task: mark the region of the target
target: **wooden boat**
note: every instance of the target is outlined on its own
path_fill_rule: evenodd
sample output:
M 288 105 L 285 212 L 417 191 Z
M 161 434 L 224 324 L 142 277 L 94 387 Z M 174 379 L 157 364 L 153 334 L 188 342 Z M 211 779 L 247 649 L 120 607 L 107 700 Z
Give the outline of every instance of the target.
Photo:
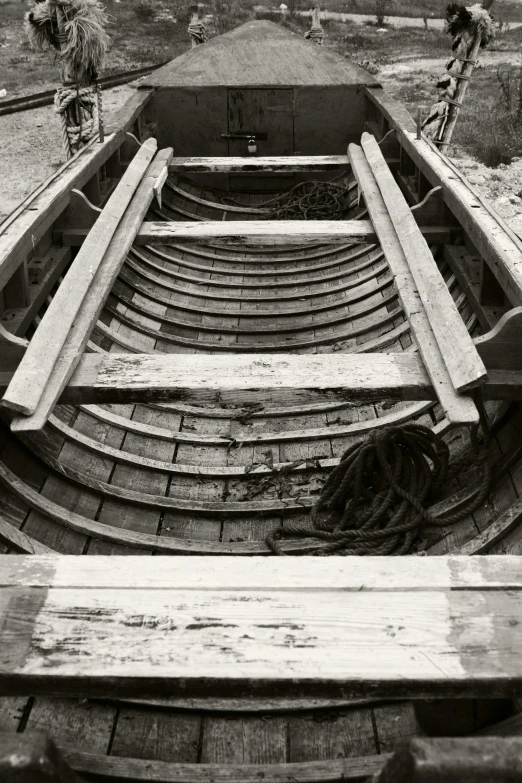
M 67 780 L 66 762 L 85 780 L 152 781 L 360 781 L 379 773 L 401 740 L 434 734 L 496 736 L 472 744 L 474 764 L 495 751 L 512 771 L 520 756 L 520 741 L 498 739 L 521 732 L 516 697 L 520 690 L 521 420 L 520 307 L 522 303 L 522 243 L 448 159 L 418 133 L 411 116 L 368 74 L 340 56 L 268 22 L 251 22 L 184 54 L 143 81 L 127 104 L 110 119 L 103 142 L 95 139 L 38 188 L 0 227 L 0 294 L 2 415 L 0 474 L 1 601 L 0 682 L 0 762 L 9 772 L 31 731 L 46 731 L 62 751 L 62 762 L 43 740 L 32 739 L 30 764 L 43 757 L 57 780 Z M 487 499 L 477 511 L 423 539 L 418 548 L 438 557 L 267 558 L 266 535 L 290 522 L 310 525 L 309 513 L 325 478 L 349 445 L 384 427 L 414 422 L 431 427 L 447 441 L 454 461 L 472 451 L 468 427 L 478 423 L 475 389 L 481 388 L 493 441 L 492 482 Z M 342 220 L 274 222 L 263 204 L 302 181 L 340 177 L 347 181 L 351 200 Z M 430 511 L 441 519 L 462 507 L 474 489 L 458 475 L 444 489 Z M 453 766 L 464 746 L 423 745 L 419 738 L 413 754 L 436 752 L 439 780 L 463 780 Z M 317 550 L 317 540 L 293 537 L 280 543 L 287 554 L 305 555 Z M 484 767 L 475 767 L 466 779 L 480 781 Z M 410 780 L 394 771 L 381 780 Z

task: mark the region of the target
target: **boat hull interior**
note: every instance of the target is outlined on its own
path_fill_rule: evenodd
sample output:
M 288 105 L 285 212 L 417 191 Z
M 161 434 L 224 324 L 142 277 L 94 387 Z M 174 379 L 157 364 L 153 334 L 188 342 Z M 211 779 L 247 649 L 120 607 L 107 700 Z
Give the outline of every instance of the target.
M 431 428 L 447 442 L 453 464 L 472 452 L 469 429 L 449 426 L 439 402 L 347 399 L 289 392 L 275 400 L 239 392 L 223 398 L 57 405 L 41 432 L 13 432 L 5 409 L 0 424 L 0 535 L 3 553 L 127 556 L 191 555 L 271 556 L 266 537 L 278 529 L 298 524 L 313 529 L 310 513 L 328 475 L 348 448 L 380 428 L 414 422 Z M 311 69 L 314 47 L 265 22 L 211 40 L 205 62 L 192 50 L 143 81 L 131 104 L 108 124 L 108 133 L 121 134 L 111 148 L 89 151 L 89 168 L 78 162 L 47 187 L 68 195 L 34 227 L 35 249 L 29 247 L 23 209 L 4 235 L 19 231 L 18 248 L 29 270 L 30 296 L 23 306 L 13 300 L 8 283 L 0 294 L 0 323 L 11 335 L 31 339 L 85 237 L 71 230 L 92 226 L 92 207 L 102 207 L 140 145 L 151 134 L 181 157 L 246 157 L 249 134 L 257 135 L 258 156 L 341 155 L 368 130 L 377 138 L 411 208 L 420 205 L 434 230 L 430 250 L 464 324 L 473 339 L 489 331 L 505 313 L 522 302 L 522 293 L 492 277 L 493 255 L 487 256 L 487 231 L 465 222 L 438 170 L 412 153 L 414 121 L 363 71 L 330 53 Z M 133 245 L 92 330 L 86 350 L 98 354 L 255 355 L 258 359 L 286 355 L 391 354 L 416 354 L 416 344 L 383 249 L 379 243 L 226 245 L 211 242 Z M 448 701 L 416 705 L 407 700 L 252 697 L 239 698 L 75 699 L 17 696 L 0 698 L 0 731 L 46 730 L 60 747 L 97 757 L 85 779 L 240 780 L 362 780 L 380 767 L 374 757 L 390 753 L 406 738 L 440 733 L 441 722 L 450 734 L 471 734 L 512 716 L 517 709 L 512 699 Z M 456 524 L 423 530 L 413 550 L 421 555 L 521 554 L 522 412 L 516 399 L 487 399 L 485 406 L 492 438 L 492 484 L 485 504 Z M 146 218 L 150 221 L 259 221 L 270 217 L 270 202 L 305 180 L 335 180 L 349 195 L 344 220 L 368 217 L 349 166 L 337 173 L 172 172 Z M 435 518 L 451 517 L 473 490 L 478 468 L 472 463 L 451 478 L 429 507 Z M 172 777 L 148 777 L 145 768 L 133 775 L 103 768 L 103 758 L 169 763 Z M 321 550 L 316 539 L 282 539 L 286 553 L 304 557 Z M 83 211 L 69 200 L 74 187 L 88 199 Z M 182 765 L 202 765 L 201 773 L 182 771 Z M 284 764 L 294 765 L 295 778 L 285 777 Z M 360 764 L 350 778 L 347 759 Z M 284 63 L 271 60 L 274 46 Z M 456 176 L 445 162 L 447 178 Z M 480 288 L 489 273 L 489 289 Z

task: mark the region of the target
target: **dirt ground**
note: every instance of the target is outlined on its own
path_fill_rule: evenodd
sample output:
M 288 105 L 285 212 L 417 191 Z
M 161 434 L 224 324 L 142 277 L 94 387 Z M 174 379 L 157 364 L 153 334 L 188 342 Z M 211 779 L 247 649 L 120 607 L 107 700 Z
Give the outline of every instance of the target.
M 62 146 L 60 122 L 51 105 L 27 111 L 0 117 L 0 134 L 1 144 L 0 167 L 0 222 L 6 218 L 24 198 L 28 196 L 41 182 L 52 174 L 65 160 Z M 108 114 L 121 106 L 133 92 L 134 86 L 123 85 L 103 92 L 104 113 Z

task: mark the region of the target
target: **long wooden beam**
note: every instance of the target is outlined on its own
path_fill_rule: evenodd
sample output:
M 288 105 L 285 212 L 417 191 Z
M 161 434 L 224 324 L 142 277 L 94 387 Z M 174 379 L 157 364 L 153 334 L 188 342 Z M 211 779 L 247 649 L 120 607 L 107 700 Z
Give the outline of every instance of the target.
M 74 373 L 62 391 L 58 403 L 65 404 L 163 402 L 188 400 L 192 402 L 238 404 L 256 402 L 285 404 L 324 398 L 344 400 L 437 400 L 436 392 L 420 357 L 415 354 L 267 355 L 244 355 L 98 354 L 91 353 L 83 355 Z M 520 399 L 522 384 L 522 372 L 495 369 L 488 373 L 488 381 L 484 387 L 484 397 L 491 399 Z M 13 429 L 38 429 L 41 424 L 32 417 L 18 417 L 12 421 Z M 3 365 L 0 369 L 0 395 L 6 390 L 14 372 Z
M 180 242 L 189 243 L 198 243 L 216 240 L 225 245 L 236 246 L 259 244 L 267 245 L 297 243 L 301 244 L 332 243 L 374 243 L 377 238 L 371 222 L 367 220 L 317 220 L 313 221 L 287 220 L 278 221 L 264 220 L 256 221 L 240 221 L 170 222 L 164 221 L 143 223 L 136 236 L 136 243 L 141 244 L 150 244 L 155 243 L 168 244 Z
M 415 123 L 404 107 L 381 88 L 365 87 L 368 98 L 384 116 L 391 127 L 396 130 L 400 144 L 418 168 L 432 185 L 442 187 L 445 202 L 488 265 L 504 290 L 512 305 L 522 305 L 522 241 L 494 211 L 453 164 L 425 139 L 417 139 Z
M 262 220 L 260 221 L 237 221 L 171 222 L 163 221 L 143 223 L 136 236 L 136 244 L 143 245 L 157 243 L 165 244 L 186 243 L 200 243 L 210 241 L 217 241 L 228 246 L 286 244 L 347 243 L 374 243 L 379 240 L 371 222 L 367 220 L 306 220 L 284 220 L 278 221 Z M 435 226 L 429 226 L 421 230 L 430 238 L 440 238 L 441 232 L 447 236 L 448 229 Z
M 430 400 L 436 398 L 420 357 L 403 354 L 268 355 L 100 354 L 84 354 L 61 397 L 60 402 L 142 401 L 167 401 L 182 400 L 215 401 L 219 399 L 236 402 L 252 398 L 279 401 L 314 395 L 322 400 L 327 392 L 342 399 L 360 399 L 371 400 L 389 398 L 408 400 Z M 13 429 L 20 429 L 34 423 L 29 416 L 13 421 Z M 0 393 L 8 383 L 12 373 L 0 371 Z
M 180 242 L 192 241 L 194 223 L 182 223 L 177 221 L 172 224 L 162 222 L 144 223 L 134 240 L 136 245 L 146 245 L 149 241 L 160 242 L 156 237 L 152 240 L 147 238 L 147 231 L 154 233 L 156 226 L 160 226 L 163 237 L 160 241 L 164 244 L 175 244 L 177 236 L 174 232 L 183 231 L 186 225 L 188 238 L 180 238 Z M 421 225 L 420 231 L 429 243 L 438 244 L 448 244 L 454 242 L 454 232 L 452 228 L 442 225 Z M 66 247 L 78 247 L 82 245 L 89 233 L 89 229 L 72 229 L 58 230 L 55 234 L 55 241 Z M 375 232 L 368 229 L 368 234 L 365 235 L 364 242 L 372 243 L 377 242 Z M 277 233 L 263 240 L 262 244 L 274 243 L 273 237 L 281 236 Z M 230 220 L 222 223 L 214 222 L 216 226 L 238 225 Z M 205 229 L 200 228 L 197 233 L 197 241 L 205 241 L 201 236 Z M 239 244 L 228 237 L 225 237 L 223 244 Z M 343 240 L 355 243 L 363 240 L 356 240 L 345 236 Z M 295 223 L 303 223 L 304 231 L 311 222 L 291 221 Z M 285 240 L 282 244 L 289 243 L 288 234 L 284 234 Z M 302 232 L 295 239 L 301 244 Z M 367 221 L 357 221 L 361 225 L 361 231 Z M 256 244 L 257 240 L 249 240 L 247 244 Z M 317 243 L 317 235 L 314 234 L 313 244 Z M 170 225 L 175 226 L 172 234 Z M 214 241 L 222 240 L 213 236 Z M 282 221 L 277 221 L 279 228 Z M 244 221 L 250 225 L 251 221 Z M 317 221 L 323 223 L 327 221 Z
M 375 138 L 367 133 L 363 133 L 361 142 L 364 153 L 379 187 L 388 212 L 392 220 L 410 270 L 454 387 L 460 393 L 478 385 L 485 380 L 486 369 L 473 344 L 472 339 L 460 315 L 453 299 L 425 240 L 419 230 L 414 217 L 380 150 Z
M 138 151 L 100 215 L 42 319 L 2 401 L 3 405 L 14 411 L 28 416 L 33 414 L 46 390 L 49 379 L 63 351 L 64 345 L 81 311 L 85 299 L 118 226 L 156 151 L 157 143 L 155 139 L 148 139 Z
M 349 168 L 349 163 L 347 155 L 330 155 L 328 156 L 284 156 L 262 157 L 174 157 L 169 167 L 169 171 L 173 173 L 206 172 L 260 172 L 264 171 L 279 172 L 296 172 L 333 171 Z
M 18 556 L 0 556 L 0 687 L 4 695 L 28 695 L 128 697 L 219 695 L 242 696 L 253 694 L 339 698 L 360 697 L 509 697 L 522 687 L 522 570 L 520 557 L 356 558 L 310 559 L 305 569 L 298 558 L 290 558 L 210 557 L 132 557 Z
M 172 154 L 172 147 L 159 152 L 148 167 L 122 220 L 118 226 L 88 290 L 72 326 L 65 340 L 59 356 L 53 368 L 33 414 L 15 419 L 12 424 L 13 429 L 37 429 L 42 427 L 49 416 L 74 370 L 81 358 L 91 332 L 99 317 L 105 302 L 132 245 L 134 234 L 144 217 L 154 197 L 154 189 L 157 178 L 166 168 Z
M 352 143 L 349 147 L 349 154 L 354 174 L 361 188 L 369 214 L 373 221 L 384 253 L 395 281 L 398 293 L 419 351 L 448 421 L 454 423 L 478 423 L 478 412 L 471 398 L 458 394 L 454 388 L 441 352 L 426 314 L 422 298 L 415 284 L 411 271 L 398 235 L 398 231 L 388 211 L 378 184 L 363 150 Z

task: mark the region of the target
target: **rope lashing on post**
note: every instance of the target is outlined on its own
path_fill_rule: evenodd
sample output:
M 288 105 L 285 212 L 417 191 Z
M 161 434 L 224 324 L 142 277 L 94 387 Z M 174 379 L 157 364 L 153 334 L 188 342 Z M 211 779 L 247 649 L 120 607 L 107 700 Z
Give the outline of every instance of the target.
M 316 44 L 322 45 L 324 36 L 324 30 L 320 27 L 314 27 L 307 31 L 304 35 L 305 39 L 307 39 Z
M 55 97 L 55 112 L 61 117 L 62 127 L 62 142 L 66 157 L 70 157 L 97 134 L 97 118 L 98 100 L 95 91 L 92 87 L 83 87 L 79 89 L 75 86 L 63 86 L 58 88 Z M 76 110 L 75 114 L 79 119 L 79 123 L 75 124 L 72 113 L 68 108 L 74 102 Z
M 354 444 L 345 451 L 338 466 L 331 472 L 324 485 L 319 499 L 311 512 L 313 528 L 288 522 L 267 536 L 266 544 L 275 555 L 285 555 L 281 542 L 285 539 L 295 537 L 308 539 L 317 544 L 310 554 L 325 555 L 333 553 L 344 555 L 404 555 L 412 553 L 423 526 L 446 527 L 462 520 L 480 506 L 488 495 L 492 472 L 489 457 L 490 436 L 484 410 L 480 404 L 482 437 L 478 425 L 470 429 L 472 464 L 480 469 L 480 478 L 473 496 L 457 511 L 442 518 L 433 516 L 426 508 L 450 477 L 449 450 L 445 441 L 429 428 L 415 423 L 374 430 L 368 439 Z M 464 466 L 458 462 L 452 465 L 452 474 Z M 331 512 L 326 519 L 319 518 L 322 511 Z
M 474 68 L 477 64 L 476 56 L 480 47 L 485 47 L 494 37 L 494 22 L 484 5 L 476 4 L 468 8 L 457 3 L 453 3 L 447 6 L 446 17 L 446 30 L 454 39 L 452 46 L 453 52 L 445 67 L 445 71 L 437 83 L 437 100 L 431 108 L 427 117 L 422 126 L 425 135 L 435 143 L 447 147 L 451 139 L 454 127 Z
M 193 45 L 199 45 L 205 43 L 207 39 L 206 29 L 204 23 L 200 20 L 192 20 L 188 27 L 188 32 L 192 39 Z
M 298 184 L 285 193 L 258 205 L 266 211 L 266 218 L 272 220 L 284 220 L 289 219 L 302 220 L 341 219 L 356 202 L 356 197 L 351 194 L 350 189 L 351 181 L 346 181 L 338 183 L 334 181 L 326 182 L 314 180 L 311 180 Z M 241 202 L 229 197 L 222 197 L 222 204 L 231 203 L 244 206 Z
M 320 10 L 319 6 L 315 6 L 311 15 L 311 29 L 304 34 L 305 38 L 318 45 L 322 45 L 324 36 L 323 30 L 321 26 L 320 14 Z
M 26 16 L 26 28 L 32 48 L 55 49 L 61 69 L 62 87 L 58 89 L 55 99 L 55 111 L 61 117 L 63 147 L 68 158 L 96 135 L 96 121 L 99 126 L 100 140 L 104 140 L 101 91 L 97 82 L 97 75 L 104 62 L 109 40 L 104 28 L 108 21 L 107 15 L 98 0 L 35 0 Z

